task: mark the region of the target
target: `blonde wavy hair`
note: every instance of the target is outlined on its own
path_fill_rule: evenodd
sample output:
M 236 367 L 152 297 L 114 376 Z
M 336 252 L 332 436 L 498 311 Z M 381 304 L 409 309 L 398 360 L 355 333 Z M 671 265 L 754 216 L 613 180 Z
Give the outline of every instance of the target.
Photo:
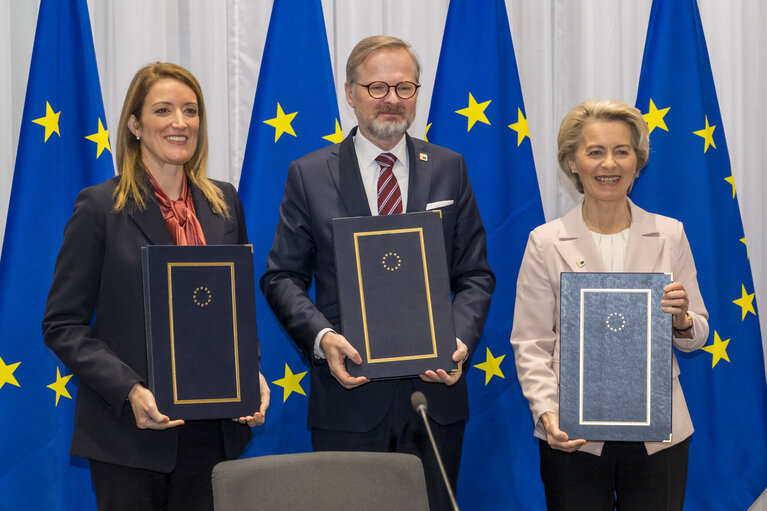
M 201 87 L 195 77 L 186 69 L 176 64 L 164 62 L 155 62 L 139 69 L 130 83 L 123 106 L 117 130 L 116 149 L 117 172 L 120 178 L 113 195 L 115 213 L 123 210 L 131 200 L 139 209 L 144 209 L 146 205 L 144 196 L 150 189 L 149 181 L 141 157 L 141 144 L 129 129 L 129 121 L 132 115 L 141 123 L 141 113 L 146 98 L 151 88 L 159 81 L 165 79 L 174 79 L 190 87 L 196 96 L 198 105 L 199 127 L 197 138 L 197 146 L 191 159 L 184 164 L 184 173 L 192 184 L 202 191 L 214 213 L 229 219 L 229 208 L 221 191 L 206 175 L 208 147 L 206 112 Z

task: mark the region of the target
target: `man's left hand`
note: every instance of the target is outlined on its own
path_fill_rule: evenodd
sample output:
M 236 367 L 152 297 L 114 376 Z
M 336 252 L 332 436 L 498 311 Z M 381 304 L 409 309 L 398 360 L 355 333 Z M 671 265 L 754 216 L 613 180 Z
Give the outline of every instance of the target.
M 459 380 L 462 374 L 463 364 L 468 354 L 468 348 L 462 341 L 456 340 L 457 344 L 457 348 L 452 356 L 452 360 L 458 363 L 458 367 L 456 371 L 449 373 L 443 369 L 438 369 L 436 372 L 431 370 L 426 371 L 424 374 L 419 375 L 420 379 L 426 382 L 441 383 L 451 386 Z

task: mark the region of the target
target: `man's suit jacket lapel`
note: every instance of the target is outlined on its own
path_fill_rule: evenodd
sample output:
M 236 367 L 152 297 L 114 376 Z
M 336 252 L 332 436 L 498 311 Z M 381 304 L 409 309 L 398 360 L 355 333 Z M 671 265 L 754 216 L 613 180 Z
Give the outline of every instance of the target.
M 409 170 L 408 191 L 407 212 L 424 211 L 428 202 L 429 192 L 432 174 L 432 160 L 427 152 L 424 151 L 424 143 L 418 140 L 414 141 L 410 136 L 406 134 L 406 139 L 409 161 Z M 419 146 L 417 152 L 415 146 L 416 142 Z
M 353 139 L 357 130 L 356 126 L 341 143 L 338 148 L 337 158 L 332 158 L 328 161 L 330 173 L 349 216 L 370 216 L 371 214 L 360 172 Z
M 553 244 L 567 266 L 565 271 L 578 272 L 605 272 L 604 264 L 591 234 L 582 218 L 582 206 L 577 206 L 561 218 L 564 229 L 559 232 L 559 240 Z
M 356 126 L 339 146 L 337 158 L 329 160 L 330 173 L 349 216 L 370 216 L 371 213 L 361 176 L 353 139 L 357 131 Z M 406 140 L 409 162 L 408 201 L 406 212 L 424 211 L 427 204 L 432 171 L 432 162 L 428 154 L 422 151 L 422 142 L 413 139 L 406 134 Z M 422 154 L 426 155 L 425 161 L 420 158 Z M 415 146 L 416 142 L 419 146 L 417 152 Z

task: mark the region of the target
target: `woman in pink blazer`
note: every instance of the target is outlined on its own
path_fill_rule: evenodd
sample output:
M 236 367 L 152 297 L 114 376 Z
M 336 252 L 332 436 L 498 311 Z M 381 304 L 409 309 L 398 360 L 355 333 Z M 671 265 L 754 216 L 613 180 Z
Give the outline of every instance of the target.
M 511 337 L 520 384 L 530 406 L 540 447 L 542 476 L 548 509 L 612 510 L 617 502 L 618 510 L 682 510 L 684 498 L 689 440 L 693 427 L 678 378 L 680 369 L 674 357 L 672 372 L 672 442 L 595 442 L 571 438 L 559 428 L 559 340 L 560 272 L 671 272 L 676 280 L 665 287 L 660 306 L 672 316 L 674 346 L 684 351 L 692 351 L 705 344 L 708 334 L 707 314 L 698 286 L 694 261 L 682 224 L 676 220 L 647 212 L 632 203 L 627 196 L 635 179 L 648 160 L 649 136 L 647 125 L 638 109 L 616 100 L 589 100 L 575 107 L 562 121 L 558 137 L 558 159 L 561 168 L 584 196 L 582 202 L 564 216 L 536 228 L 529 237 L 518 278 L 514 321 Z

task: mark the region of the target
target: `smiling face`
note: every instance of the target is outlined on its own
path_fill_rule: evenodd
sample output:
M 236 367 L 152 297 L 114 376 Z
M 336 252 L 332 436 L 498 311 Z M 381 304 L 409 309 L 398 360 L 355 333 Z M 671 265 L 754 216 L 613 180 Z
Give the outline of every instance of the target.
M 156 174 L 166 165 L 177 166 L 183 165 L 193 157 L 197 148 L 199 125 L 199 110 L 196 95 L 190 87 L 180 81 L 170 78 L 157 81 L 150 89 L 141 108 L 140 120 L 132 115 L 128 125 L 132 133 L 140 138 L 142 162 L 151 173 Z
M 607 202 L 625 201 L 634 180 L 637 170 L 637 156 L 632 144 L 631 130 L 626 123 L 619 121 L 610 121 L 594 120 L 585 125 L 581 133 L 581 140 L 573 159 L 568 162 L 572 172 L 578 175 L 583 186 L 584 194 L 587 201 L 591 200 Z
M 417 83 L 415 68 L 412 58 L 405 48 L 384 48 L 370 55 L 360 65 L 354 82 L 345 84 L 347 102 L 353 108 L 359 124 L 359 130 L 366 137 L 384 150 L 391 149 L 400 139 L 412 123 L 415 116 L 417 93 L 410 99 L 402 99 L 397 96 L 393 87 L 384 98 L 375 99 L 370 96 L 367 89 L 359 84 L 368 84 L 375 81 L 380 81 L 393 85 L 406 81 Z

